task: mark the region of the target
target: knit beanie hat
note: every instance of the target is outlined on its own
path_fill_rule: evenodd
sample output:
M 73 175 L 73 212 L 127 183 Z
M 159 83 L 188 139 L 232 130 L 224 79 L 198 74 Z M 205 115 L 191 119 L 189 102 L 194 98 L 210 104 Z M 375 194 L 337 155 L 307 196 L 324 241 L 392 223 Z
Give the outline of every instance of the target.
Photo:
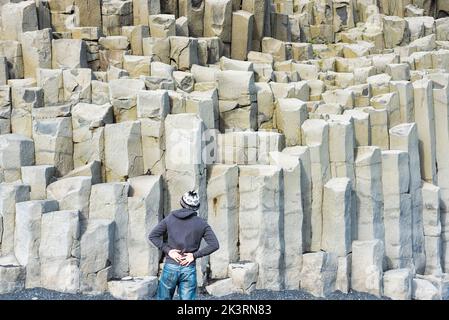
M 181 206 L 184 208 L 187 208 L 196 211 L 199 209 L 200 205 L 199 197 L 196 191 L 187 191 L 182 197 L 180 201 Z

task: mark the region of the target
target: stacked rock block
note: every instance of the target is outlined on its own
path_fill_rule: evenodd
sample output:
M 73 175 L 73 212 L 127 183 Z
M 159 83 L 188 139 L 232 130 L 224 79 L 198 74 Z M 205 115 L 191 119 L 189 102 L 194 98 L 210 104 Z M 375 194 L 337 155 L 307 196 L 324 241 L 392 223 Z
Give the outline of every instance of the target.
M 0 2 L 0 292 L 39 287 L 68 292 L 98 293 L 109 291 L 120 299 L 144 299 L 155 293 L 162 254 L 147 242 L 148 232 L 170 211 L 179 207 L 179 197 L 190 188 L 199 190 L 202 204 L 198 214 L 213 226 L 222 249 L 197 263 L 198 284 L 217 297 L 234 292 L 249 294 L 253 289 L 290 290 L 302 288 L 318 296 L 354 290 L 401 299 L 445 299 L 449 277 L 449 164 L 446 153 L 449 143 L 449 7 L 446 0 L 419 1 L 291 0 L 63 0 L 15 1 Z

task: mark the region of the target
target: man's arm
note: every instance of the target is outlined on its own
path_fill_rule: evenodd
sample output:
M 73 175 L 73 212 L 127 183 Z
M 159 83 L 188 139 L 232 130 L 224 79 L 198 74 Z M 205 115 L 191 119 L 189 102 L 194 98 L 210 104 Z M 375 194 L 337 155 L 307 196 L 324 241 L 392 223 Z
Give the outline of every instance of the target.
M 219 249 L 219 245 L 218 240 L 215 234 L 212 229 L 208 224 L 205 229 L 203 237 L 207 244 L 207 246 L 193 253 L 193 257 L 196 259 L 206 256 L 211 254 Z
M 148 238 L 157 248 L 161 250 L 166 254 L 168 255 L 171 249 L 166 242 L 163 241 L 163 237 L 167 231 L 167 225 L 165 219 L 163 219 L 150 233 Z

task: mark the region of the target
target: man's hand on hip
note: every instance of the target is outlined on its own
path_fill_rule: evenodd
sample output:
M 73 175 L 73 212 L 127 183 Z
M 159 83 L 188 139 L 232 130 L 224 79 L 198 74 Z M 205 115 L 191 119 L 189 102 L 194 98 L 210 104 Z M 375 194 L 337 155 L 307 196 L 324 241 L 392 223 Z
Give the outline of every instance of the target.
M 183 266 L 187 266 L 191 264 L 195 259 L 193 255 L 193 253 L 185 253 L 183 257 L 183 261 L 182 259 L 181 264 Z
M 180 250 L 173 249 L 169 251 L 168 255 L 174 260 L 179 263 L 183 260 L 183 256 L 180 254 Z

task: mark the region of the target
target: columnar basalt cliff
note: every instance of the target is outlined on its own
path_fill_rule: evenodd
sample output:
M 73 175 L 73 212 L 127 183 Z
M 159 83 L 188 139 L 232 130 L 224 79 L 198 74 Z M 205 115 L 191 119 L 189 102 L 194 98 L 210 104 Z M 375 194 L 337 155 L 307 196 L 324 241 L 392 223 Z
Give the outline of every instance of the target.
M 57 291 L 96 294 L 108 291 L 121 299 L 145 299 L 155 295 L 163 255 L 147 241 L 148 232 L 170 211 L 179 207 L 179 198 L 186 190 L 198 189 L 202 200 L 199 213 L 216 231 L 221 250 L 197 262 L 198 284 L 216 297 L 232 293 L 250 293 L 256 289 L 283 290 L 303 289 L 317 296 L 352 290 L 399 299 L 447 299 L 449 290 L 449 28 L 449 1 L 443 0 L 27 0 L 0 0 L 0 294 L 39 286 Z

